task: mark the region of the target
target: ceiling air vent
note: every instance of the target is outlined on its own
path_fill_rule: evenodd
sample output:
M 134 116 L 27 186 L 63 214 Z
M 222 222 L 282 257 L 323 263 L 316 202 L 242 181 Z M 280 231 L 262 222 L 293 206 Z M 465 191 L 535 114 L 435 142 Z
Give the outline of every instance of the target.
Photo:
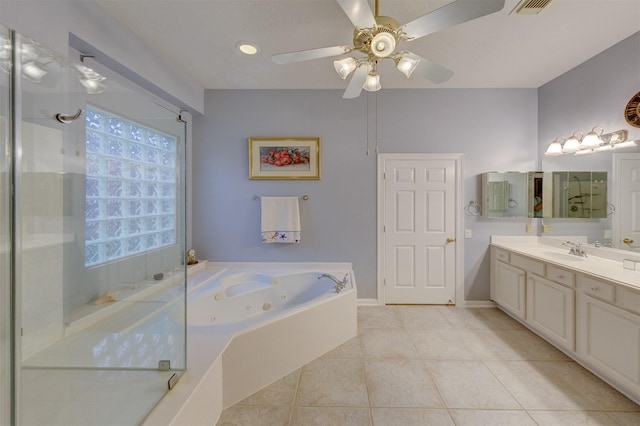
M 553 0 L 521 0 L 517 5 L 510 14 L 527 15 L 533 15 L 538 14 Z

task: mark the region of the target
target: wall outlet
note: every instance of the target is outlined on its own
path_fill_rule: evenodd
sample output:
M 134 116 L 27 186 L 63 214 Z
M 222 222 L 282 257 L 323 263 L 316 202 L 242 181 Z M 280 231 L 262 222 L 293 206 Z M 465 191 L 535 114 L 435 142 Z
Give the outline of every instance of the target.
M 470 229 L 465 229 L 464 234 L 464 235 L 466 239 L 471 238 L 472 238 L 472 230 Z
M 545 224 L 543 224 L 543 231 L 544 233 L 551 232 L 552 230 L 552 229 L 551 225 Z
M 526 233 L 533 233 L 534 231 L 534 225 L 530 223 L 528 224 L 526 224 Z
M 612 240 L 612 230 L 609 229 L 605 229 L 604 232 L 604 239 Z

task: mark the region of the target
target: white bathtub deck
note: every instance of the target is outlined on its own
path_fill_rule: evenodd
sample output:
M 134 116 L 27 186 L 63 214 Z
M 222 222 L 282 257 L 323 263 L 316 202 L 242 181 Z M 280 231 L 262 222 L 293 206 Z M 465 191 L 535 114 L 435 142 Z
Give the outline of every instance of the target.
M 173 390 L 169 391 L 144 421 L 144 426 L 199 424 L 215 424 L 223 409 L 230 406 L 356 336 L 357 329 L 356 290 L 355 279 L 353 288 L 342 292 L 338 297 L 320 301 L 303 310 L 291 312 L 248 329 L 223 334 L 217 329 L 199 326 L 187 326 L 187 369 Z M 351 271 L 352 265 L 347 263 L 225 263 L 208 262 L 207 267 L 219 271 L 223 268 L 234 269 L 316 271 L 328 272 Z

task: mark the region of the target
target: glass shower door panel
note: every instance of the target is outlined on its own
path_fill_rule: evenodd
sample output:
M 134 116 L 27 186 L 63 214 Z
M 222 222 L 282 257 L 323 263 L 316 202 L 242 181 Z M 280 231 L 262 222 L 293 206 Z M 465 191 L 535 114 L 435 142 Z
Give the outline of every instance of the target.
M 76 360 L 83 365 L 116 368 L 156 369 L 168 361 L 172 369 L 185 369 L 185 284 L 184 167 L 184 123 L 177 120 L 175 115 L 151 103 L 140 102 L 140 97 L 108 80 L 110 96 L 93 95 L 84 101 L 86 144 L 81 154 L 86 160 L 85 173 L 78 177 L 83 183 L 84 209 L 75 216 L 72 225 L 85 250 L 65 253 L 73 261 L 65 283 L 66 302 L 64 315 L 67 329 L 88 341 L 86 357 Z
M 11 355 L 13 347 L 11 336 L 11 305 L 11 257 L 10 200 L 11 194 L 10 190 L 11 144 L 9 129 L 10 117 L 9 118 L 10 105 L 9 78 L 11 43 L 8 29 L 0 25 L 0 86 L 0 145 L 3 155 L 2 161 L 0 161 L 0 424 L 10 424 L 12 409 L 12 371 Z
M 15 65 L 18 92 L 16 142 L 16 233 L 21 249 L 18 258 L 19 271 L 16 278 L 20 287 L 20 303 L 17 312 L 21 318 L 21 358 L 23 363 L 64 337 L 63 302 L 64 262 L 64 247 L 71 242 L 72 236 L 64 233 L 65 208 L 65 188 L 68 182 L 64 167 L 65 147 L 65 128 L 53 118 L 58 108 L 65 108 L 68 100 L 64 60 L 40 43 L 17 33 L 16 42 L 20 55 Z
M 78 51 L 63 60 L 33 40 L 21 37 L 22 51 L 30 54 L 20 62 L 20 157 L 17 163 L 16 201 L 19 220 L 17 232 L 21 245 L 18 279 L 21 295 L 18 313 L 21 323 L 22 423 L 42 424 L 43 420 L 66 424 L 77 423 L 78 419 L 113 413 L 104 424 L 138 424 L 167 390 L 167 379 L 186 368 L 185 297 L 186 288 L 185 241 L 185 123 L 178 120 L 176 114 L 159 105 L 96 62 L 81 61 Z M 73 392 L 43 393 L 40 389 L 61 387 L 77 389 Z M 117 401 L 103 398 L 107 389 L 118 395 Z
M 38 105 L 57 105 L 42 115 L 42 108 L 26 109 L 23 127 L 23 236 L 47 245 L 37 250 L 34 259 L 25 254 L 24 284 L 30 296 L 28 304 L 24 304 L 23 322 L 30 322 L 29 312 L 38 309 L 35 318 L 42 321 L 23 337 L 23 362 L 30 367 L 52 366 L 74 368 L 145 369 L 156 370 L 170 364 L 171 369 L 185 369 L 185 285 L 184 166 L 185 126 L 175 114 L 121 84 L 116 77 L 96 63 L 73 61 L 80 55 L 70 54 L 71 62 L 65 69 L 69 74 L 63 96 L 36 89 L 31 95 Z M 59 112 L 68 119 L 62 124 L 54 118 Z

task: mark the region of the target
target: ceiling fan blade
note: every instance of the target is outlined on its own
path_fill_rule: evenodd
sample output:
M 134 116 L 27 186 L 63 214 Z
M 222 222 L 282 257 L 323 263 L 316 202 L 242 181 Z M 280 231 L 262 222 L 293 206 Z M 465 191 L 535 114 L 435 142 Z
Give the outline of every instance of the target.
M 293 52 L 273 55 L 272 58 L 273 62 L 280 64 L 285 64 L 309 60 L 334 56 L 342 55 L 351 51 L 351 48 L 347 46 L 332 46 L 334 47 L 329 47 Z
M 414 39 L 428 35 L 449 27 L 465 22 L 502 10 L 505 4 L 505 0 L 457 0 L 406 24 L 402 28 L 409 37 Z
M 337 0 L 337 1 L 349 18 L 355 27 L 363 28 L 374 27 L 376 24 L 375 18 L 367 0 Z
M 348 99 L 357 98 L 360 94 L 362 90 L 368 74 L 370 70 L 370 66 L 366 65 L 362 65 L 356 69 L 343 95 L 343 98 Z
M 417 75 L 430 81 L 436 84 L 440 84 L 450 79 L 455 74 L 452 70 L 428 60 L 409 51 L 405 56 L 420 60 L 420 61 L 416 68 L 412 73 L 412 77 Z

